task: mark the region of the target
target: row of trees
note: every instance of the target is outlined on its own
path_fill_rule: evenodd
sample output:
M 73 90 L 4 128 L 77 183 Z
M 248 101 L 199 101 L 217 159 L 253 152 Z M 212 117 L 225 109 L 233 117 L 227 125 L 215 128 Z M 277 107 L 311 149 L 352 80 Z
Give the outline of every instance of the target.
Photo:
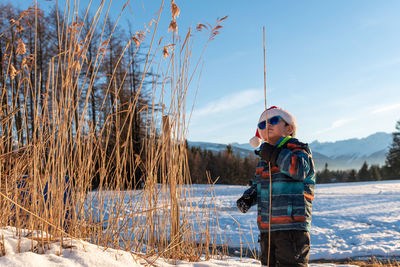
M 230 145 L 228 145 L 224 151 L 216 153 L 209 150 L 198 148 L 200 147 L 194 147 L 188 148 L 188 160 L 190 172 L 192 178 L 192 182 L 201 184 L 209 182 L 209 178 L 214 179 L 218 179 L 217 183 L 222 184 L 234 184 L 239 185 L 246 184 L 253 179 L 256 165 L 258 160 L 256 156 L 251 155 L 243 158 L 239 154 L 235 155 Z
M 358 171 L 354 169 L 348 170 L 329 170 L 326 163 L 324 170 L 317 172 L 317 182 L 320 183 L 348 182 L 369 181 L 378 181 L 388 179 L 392 179 L 392 176 L 388 174 L 390 174 L 390 170 L 386 166 L 370 165 L 370 167 L 366 161 Z
M 38 134 L 54 134 L 53 120 L 66 114 L 55 114 L 53 105 L 58 104 L 58 110 L 72 110 L 74 114 L 70 116 L 71 120 L 66 122 L 68 134 L 71 138 L 83 129 L 90 128 L 89 132 L 94 132 L 98 140 L 104 140 L 103 135 L 108 135 L 106 148 L 112 167 L 117 160 L 113 155 L 118 147 L 129 145 L 131 155 L 126 158 L 131 158 L 143 152 L 143 141 L 149 121 L 146 117 L 146 110 L 153 108 L 146 87 L 151 82 L 153 74 L 141 72 L 144 58 L 137 47 L 143 35 L 133 34 L 129 26 L 129 33 L 113 24 L 115 24 L 109 17 L 103 18 L 82 13 L 81 18 L 76 15 L 72 18 L 64 17 L 63 12 L 56 7 L 47 13 L 35 7 L 23 11 L 10 4 L 0 3 L 0 118 L 14 117 L 9 123 L 0 125 L 0 135 L 4 141 L 4 153 L 12 152 L 33 143 Z M 126 175 L 133 178 L 132 170 L 140 177 L 140 169 L 127 166 Z M 74 149 L 74 144 L 70 144 L 70 149 Z M 99 182 L 94 179 L 94 187 Z M 125 141 L 127 135 L 130 140 Z
M 195 147 L 190 148 L 188 154 L 190 170 L 193 183 L 207 183 L 208 180 L 205 174 L 206 171 L 209 171 L 211 177 L 219 177 L 218 183 L 227 184 L 245 184 L 253 178 L 258 158 L 251 155 L 248 157 L 243 158 L 238 155 L 233 155 L 231 146 L 228 145 L 225 151 L 217 153 Z M 393 141 L 388 153 L 385 166 L 371 165 L 370 167 L 366 161 L 359 170 L 329 170 L 326 163 L 324 170 L 317 172 L 317 183 L 349 182 L 368 181 L 374 181 L 396 179 L 400 179 L 400 119 L 396 125 L 396 130 L 393 134 Z

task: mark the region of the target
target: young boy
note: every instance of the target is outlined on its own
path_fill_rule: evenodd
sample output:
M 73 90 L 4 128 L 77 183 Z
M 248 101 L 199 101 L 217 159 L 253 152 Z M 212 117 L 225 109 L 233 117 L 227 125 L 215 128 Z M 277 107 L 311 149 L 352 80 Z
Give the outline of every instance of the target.
M 246 213 L 251 206 L 258 204 L 258 214 L 257 221 L 260 233 L 261 261 L 262 265 L 275 266 L 308 266 L 310 243 L 310 237 L 309 232 L 311 221 L 312 202 L 314 195 L 315 178 L 313 161 L 309 147 L 295 139 L 297 127 L 296 118 L 285 110 L 274 106 L 261 113 L 256 134 L 249 142 L 254 148 L 261 147 L 256 152 L 261 158 L 257 166 L 253 184 L 236 203 L 241 212 Z M 272 186 L 270 204 L 270 176 L 269 165 L 271 166 Z M 270 247 L 268 247 L 268 237 L 270 233 Z M 268 264 L 268 250 L 270 251 Z

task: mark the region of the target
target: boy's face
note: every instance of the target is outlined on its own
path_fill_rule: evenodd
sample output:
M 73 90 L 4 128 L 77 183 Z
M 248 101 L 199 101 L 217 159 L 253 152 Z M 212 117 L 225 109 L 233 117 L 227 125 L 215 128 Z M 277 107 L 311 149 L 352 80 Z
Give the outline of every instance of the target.
M 260 134 L 263 140 L 266 141 L 268 140 L 268 144 L 269 143 L 273 145 L 282 137 L 284 137 L 288 136 L 293 133 L 293 129 L 294 130 L 292 125 L 288 125 L 283 119 L 279 119 L 279 121 L 277 124 L 273 125 L 272 126 L 269 122 L 266 128 L 262 130 L 259 129 Z

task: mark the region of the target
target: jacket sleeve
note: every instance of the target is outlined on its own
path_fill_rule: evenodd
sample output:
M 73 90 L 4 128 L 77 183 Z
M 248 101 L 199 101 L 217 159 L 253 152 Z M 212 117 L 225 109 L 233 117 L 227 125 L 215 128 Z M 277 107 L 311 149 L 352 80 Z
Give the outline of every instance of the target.
M 251 201 L 251 206 L 255 205 L 257 202 L 257 184 L 255 183 L 252 184 L 250 188 L 247 189 L 243 194 L 244 197 L 249 197 Z
M 311 161 L 312 161 L 311 155 L 304 149 L 298 147 L 298 146 L 295 146 L 282 149 L 279 155 L 277 160 L 277 164 L 280 170 L 280 171 L 296 180 L 303 180 L 307 177 L 310 172 L 310 169 L 312 165 Z

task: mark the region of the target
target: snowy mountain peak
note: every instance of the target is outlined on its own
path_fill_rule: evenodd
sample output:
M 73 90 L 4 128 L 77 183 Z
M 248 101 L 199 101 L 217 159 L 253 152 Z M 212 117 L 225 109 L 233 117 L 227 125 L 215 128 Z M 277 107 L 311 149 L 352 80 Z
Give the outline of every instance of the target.
M 376 133 L 364 138 L 355 138 L 344 140 L 337 141 L 333 142 L 322 142 L 315 141 L 310 143 L 310 147 L 313 152 L 317 152 L 326 156 L 335 158 L 341 156 L 351 156 L 356 158 L 358 157 L 369 156 L 377 152 L 385 150 L 386 152 L 392 141 L 392 135 L 388 133 L 380 132 Z

